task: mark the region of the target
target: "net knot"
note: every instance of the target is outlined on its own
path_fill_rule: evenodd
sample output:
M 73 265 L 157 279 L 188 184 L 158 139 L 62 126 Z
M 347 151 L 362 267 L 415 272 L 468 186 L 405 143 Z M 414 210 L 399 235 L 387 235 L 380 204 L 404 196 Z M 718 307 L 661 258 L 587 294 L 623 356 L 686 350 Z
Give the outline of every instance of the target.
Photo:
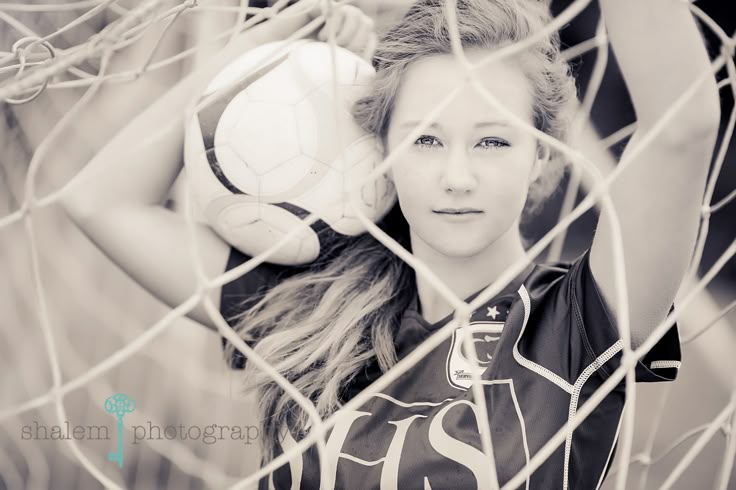
M 32 66 L 44 63 L 49 60 L 55 58 L 56 52 L 53 46 L 47 41 L 35 36 L 29 36 L 17 40 L 13 45 L 11 51 L 18 61 L 19 69 L 14 78 L 20 78 L 27 66 Z M 19 98 L 6 98 L 5 101 L 9 104 L 18 105 L 30 102 L 34 100 L 44 91 L 48 84 L 48 78 L 46 78 L 41 85 L 37 86 L 28 96 Z M 46 51 L 49 57 L 42 61 L 29 63 L 28 56 L 28 51 L 37 45 L 41 45 Z
M 271 19 L 276 16 L 278 12 L 275 8 L 271 7 L 264 7 L 260 9 L 260 15 L 265 19 Z
M 198 5 L 198 1 L 200 0 L 185 0 L 183 4 L 184 8 L 188 9 L 197 7 Z
M 736 39 L 730 38 L 722 39 L 722 43 L 721 48 L 722 54 L 726 57 L 732 57 L 736 48 Z
M 709 219 L 712 213 L 712 207 L 706 204 L 701 207 L 701 215 L 703 219 Z

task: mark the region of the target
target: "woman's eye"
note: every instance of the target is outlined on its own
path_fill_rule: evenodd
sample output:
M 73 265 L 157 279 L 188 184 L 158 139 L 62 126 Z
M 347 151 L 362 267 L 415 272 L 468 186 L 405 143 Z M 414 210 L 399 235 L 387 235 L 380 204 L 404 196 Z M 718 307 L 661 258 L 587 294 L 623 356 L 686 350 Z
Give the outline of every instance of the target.
M 511 145 L 505 140 L 498 138 L 487 137 L 482 139 L 477 146 L 486 149 L 492 149 L 496 148 L 507 147 Z
M 422 147 L 431 148 L 441 147 L 442 146 L 438 139 L 433 136 L 423 135 L 415 140 L 415 144 Z

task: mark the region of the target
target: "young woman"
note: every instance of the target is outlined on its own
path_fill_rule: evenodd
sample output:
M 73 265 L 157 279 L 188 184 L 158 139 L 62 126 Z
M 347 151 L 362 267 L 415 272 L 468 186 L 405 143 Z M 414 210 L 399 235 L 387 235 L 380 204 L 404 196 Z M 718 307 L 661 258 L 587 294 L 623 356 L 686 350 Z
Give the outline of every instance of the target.
M 265 264 L 210 295 L 233 327 L 327 416 L 337 412 L 337 421 L 326 442 L 330 479 L 337 488 L 474 488 L 485 485 L 488 462 L 481 451 L 478 416 L 489 418 L 498 476 L 502 484 L 515 475 L 619 365 L 622 342 L 617 327 L 610 216 L 604 210 L 591 248 L 571 264 L 532 264 L 412 369 L 356 411 L 338 409 L 453 317 L 451 309 L 430 284 L 368 234 L 347 241 L 310 267 L 292 268 Z M 460 298 L 472 299 L 525 252 L 518 228 L 526 206 L 534 206 L 556 185 L 560 155 L 526 132 L 468 85 L 399 158 L 390 171 L 399 202 L 380 225 L 429 267 Z M 699 220 L 700 203 L 720 114 L 714 81 L 707 79 L 610 188 L 622 230 L 633 344 L 638 345 L 667 314 L 689 260 Z M 169 127 L 160 142 L 132 158 L 120 151 L 140 139 L 152 125 L 162 125 L 208 77 L 202 74 L 180 85 L 123 131 L 87 168 L 81 185 L 65 200 L 65 208 L 90 238 L 137 280 L 169 305 L 179 305 L 195 288 L 183 219 L 159 206 L 181 165 L 181 127 Z M 355 105 L 355 119 L 382 140 L 389 155 L 448 92 L 468 81 L 452 56 L 445 0 L 420 0 L 380 42 L 372 61 L 378 72 L 372 91 Z M 683 92 L 711 67 L 698 31 L 685 3 L 668 0 L 600 0 L 610 39 L 635 106 L 638 124 L 632 149 Z M 564 139 L 574 87 L 567 65 L 560 58 L 557 36 L 551 34 L 520 54 L 476 69 L 477 78 L 518 118 L 557 139 Z M 615 446 L 625 394 L 621 384 L 525 483 L 532 488 L 595 488 L 602 482 Z M 551 20 L 546 5 L 534 0 L 458 0 L 456 14 L 464 53 L 474 63 L 494 50 L 533 35 Z M 276 456 L 309 432 L 308 416 L 273 381 L 245 364 L 243 356 L 226 346 L 233 367 L 246 368 L 245 376 L 259 395 L 265 461 Z M 636 367 L 640 382 L 674 379 L 680 358 L 677 332 L 673 327 Z M 317 488 L 322 475 L 315 446 L 260 482 L 278 488 Z M 197 229 L 205 270 L 213 277 L 248 260 L 203 225 Z M 240 50 L 295 30 L 306 18 L 278 19 L 243 38 Z M 476 358 L 488 412 L 479 415 L 473 402 L 471 355 Z M 212 325 L 201 306 L 190 314 L 205 325 Z M 476 353 L 465 352 L 461 339 L 472 335 Z M 353 18 L 346 26 L 369 25 Z

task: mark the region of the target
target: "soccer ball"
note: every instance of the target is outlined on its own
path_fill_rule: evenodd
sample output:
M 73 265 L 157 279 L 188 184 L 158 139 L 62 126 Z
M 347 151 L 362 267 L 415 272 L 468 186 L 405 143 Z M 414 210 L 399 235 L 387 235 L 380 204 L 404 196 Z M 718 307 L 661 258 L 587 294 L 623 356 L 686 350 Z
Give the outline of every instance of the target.
M 247 255 L 254 256 L 272 247 L 311 212 L 320 218 L 268 258 L 269 262 L 288 265 L 305 264 L 315 260 L 328 241 L 361 234 L 366 230 L 351 210 L 347 191 L 356 187 L 382 160 L 382 150 L 376 138 L 359 127 L 350 114 L 351 104 L 363 93 L 375 74 L 370 64 L 348 50 L 338 47 L 332 48 L 326 43 L 305 40 L 292 43 L 267 43 L 244 54 L 221 71 L 208 86 L 187 129 L 185 147 L 185 164 L 195 200 L 209 224 L 226 241 Z M 383 175 L 359 188 L 360 207 L 373 222 L 379 221 L 395 203 L 396 195 L 391 181 Z

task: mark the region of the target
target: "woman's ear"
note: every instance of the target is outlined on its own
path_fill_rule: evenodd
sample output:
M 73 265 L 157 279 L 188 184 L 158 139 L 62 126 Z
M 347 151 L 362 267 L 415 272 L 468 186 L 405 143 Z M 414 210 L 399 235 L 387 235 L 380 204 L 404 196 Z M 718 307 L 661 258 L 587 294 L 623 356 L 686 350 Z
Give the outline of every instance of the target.
M 551 153 L 550 149 L 548 145 L 542 142 L 537 142 L 537 149 L 535 159 L 530 177 L 530 183 L 536 181 L 542 174 L 546 165 L 550 159 Z

